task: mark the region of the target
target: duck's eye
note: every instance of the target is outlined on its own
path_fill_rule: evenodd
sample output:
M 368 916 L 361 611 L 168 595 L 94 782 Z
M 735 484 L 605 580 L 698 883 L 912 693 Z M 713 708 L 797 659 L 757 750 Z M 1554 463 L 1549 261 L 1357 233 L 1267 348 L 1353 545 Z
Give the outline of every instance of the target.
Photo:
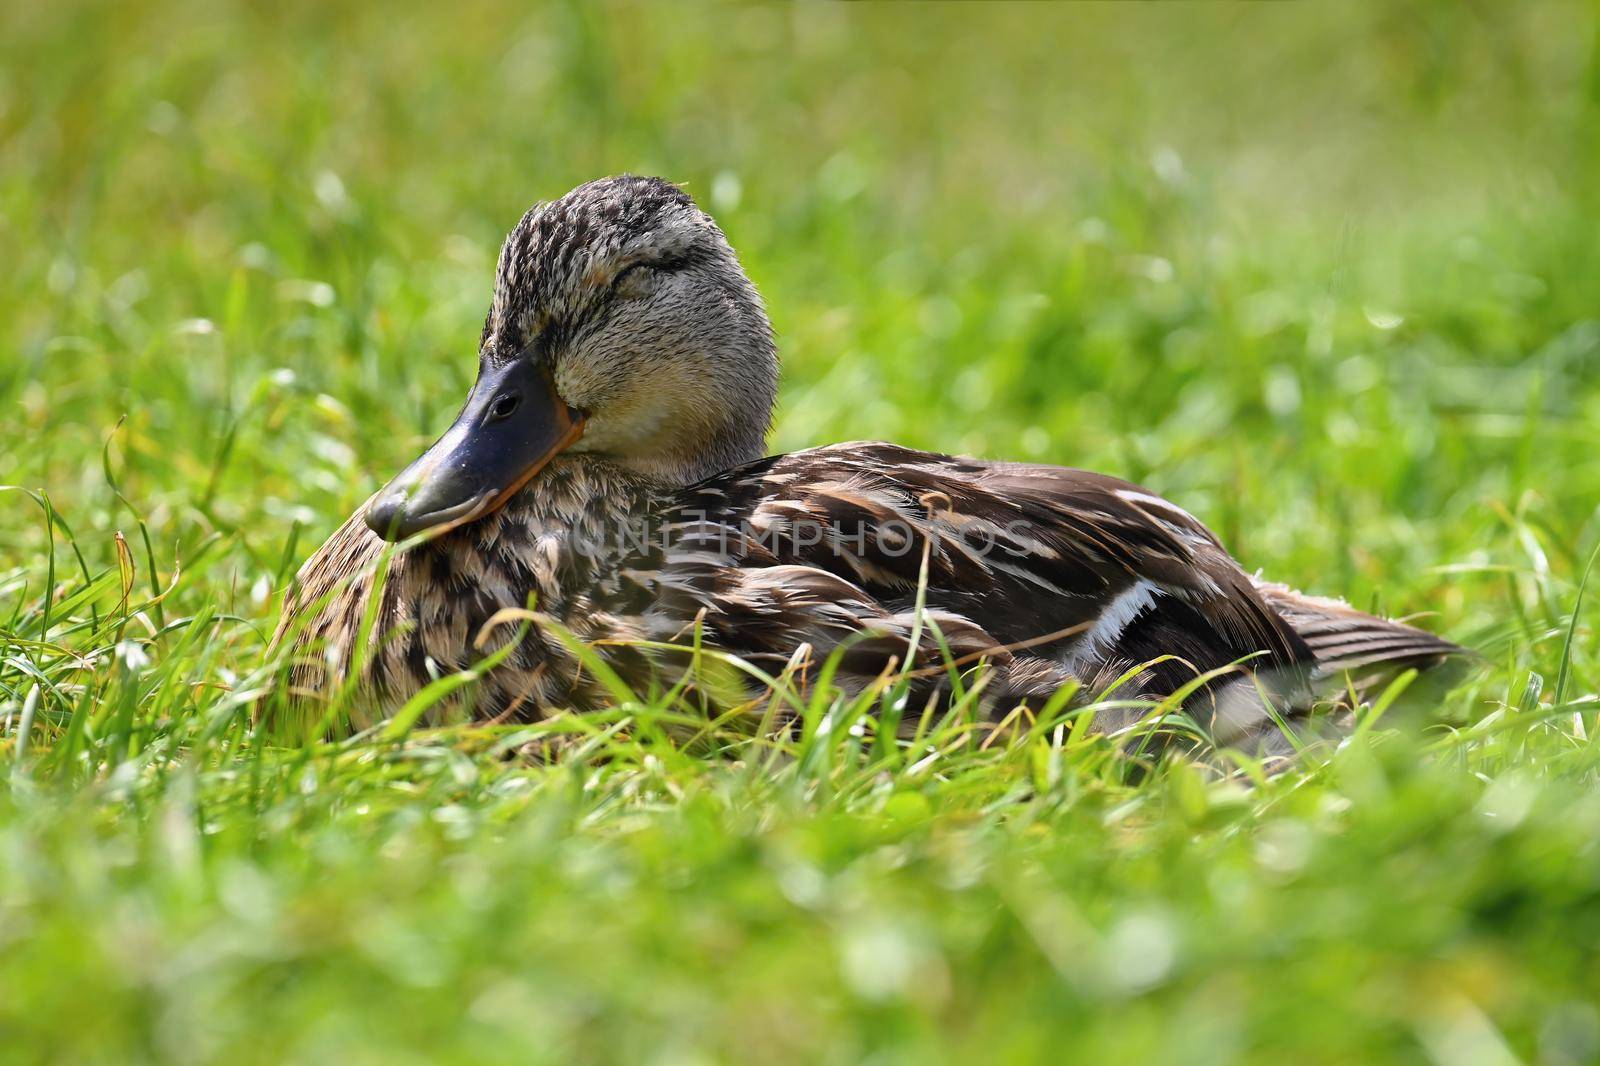
M 501 421 L 511 416 L 517 409 L 520 404 L 520 396 L 516 394 L 502 394 L 494 400 L 489 409 L 489 421 Z
M 652 264 L 636 263 L 624 269 L 615 276 L 611 286 L 613 294 L 624 299 L 635 298 L 646 295 L 653 290 L 658 279 L 658 273 Z

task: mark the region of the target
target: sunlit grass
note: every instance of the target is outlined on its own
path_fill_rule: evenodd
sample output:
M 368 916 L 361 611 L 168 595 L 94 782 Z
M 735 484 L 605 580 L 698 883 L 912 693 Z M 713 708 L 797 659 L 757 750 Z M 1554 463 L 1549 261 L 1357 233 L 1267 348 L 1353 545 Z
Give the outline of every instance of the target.
M 1588 7 L 1115 6 L 606 7 L 264 10 L 176 2 L 168 7 L 12 5 L 0 18 L 0 667 L 0 1059 L 61 1062 L 1024 1061 L 1587 1062 L 1600 1055 L 1600 817 L 1593 555 L 1600 538 L 1600 223 L 1594 11 Z M 1149 758 L 1149 723 L 1109 737 L 1063 701 L 992 728 L 965 704 L 926 718 L 893 682 L 850 702 L 818 686 L 712 716 L 663 694 L 619 692 L 609 712 L 524 726 L 453 723 L 425 702 L 330 737 L 314 722 L 275 732 L 251 717 L 278 665 L 263 659 L 281 595 L 301 558 L 447 422 L 468 385 L 498 239 L 530 201 L 622 169 L 680 179 L 724 224 L 770 304 L 786 360 L 775 448 L 858 438 L 1096 468 L 1143 482 L 1206 519 L 1251 570 L 1423 622 L 1484 656 L 1449 693 L 1370 694 L 1347 741 L 1318 740 L 1284 773 L 1228 757 Z

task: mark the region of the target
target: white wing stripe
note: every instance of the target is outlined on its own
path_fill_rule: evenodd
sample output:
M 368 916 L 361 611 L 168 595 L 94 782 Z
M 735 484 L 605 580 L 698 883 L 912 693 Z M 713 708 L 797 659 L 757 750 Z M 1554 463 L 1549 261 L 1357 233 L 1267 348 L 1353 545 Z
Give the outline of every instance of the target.
M 1088 657 L 1102 657 L 1117 644 L 1126 628 L 1139 616 L 1152 607 L 1156 598 L 1162 591 L 1156 584 L 1144 579 L 1139 579 L 1121 592 L 1103 609 L 1093 625 L 1071 653 L 1072 667 L 1082 667 Z

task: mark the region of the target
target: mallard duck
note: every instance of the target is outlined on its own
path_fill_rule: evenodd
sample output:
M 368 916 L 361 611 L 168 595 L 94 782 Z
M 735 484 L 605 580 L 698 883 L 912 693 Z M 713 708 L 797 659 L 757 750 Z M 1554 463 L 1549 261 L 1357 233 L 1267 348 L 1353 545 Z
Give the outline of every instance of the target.
M 948 668 L 988 664 L 985 707 L 1039 706 L 1059 690 L 1157 700 L 1191 687 L 1183 706 L 1225 743 L 1253 736 L 1275 715 L 1304 712 L 1324 683 L 1350 670 L 1431 666 L 1461 649 L 1436 635 L 1250 577 L 1196 517 L 1152 492 L 1109 476 L 1059 467 L 950 457 L 872 441 L 764 455 L 780 369 L 763 303 L 717 223 L 674 183 L 628 175 L 590 182 L 527 212 L 504 240 L 479 349 L 479 374 L 458 418 L 428 450 L 377 493 L 305 563 L 287 600 L 278 639 L 293 644 L 292 690 L 305 696 L 348 684 L 368 710 L 392 709 L 438 677 L 471 667 L 514 640 L 516 645 L 458 697 L 478 719 L 535 719 L 559 709 L 596 709 L 614 698 L 572 648 L 571 638 L 590 644 L 617 675 L 640 691 L 676 683 L 690 662 L 663 644 L 722 649 L 771 674 L 839 652 L 836 684 L 856 691 L 900 664 L 933 698 L 948 684 Z M 503 625 L 530 604 L 556 627 Z M 393 540 L 378 603 L 370 599 Z

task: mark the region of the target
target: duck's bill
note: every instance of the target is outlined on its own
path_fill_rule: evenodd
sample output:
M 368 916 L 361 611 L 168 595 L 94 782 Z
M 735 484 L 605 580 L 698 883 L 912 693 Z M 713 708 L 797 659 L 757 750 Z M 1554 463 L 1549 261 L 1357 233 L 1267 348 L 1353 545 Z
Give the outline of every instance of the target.
M 374 497 L 363 515 L 368 526 L 386 540 L 399 541 L 426 531 L 454 528 L 484 517 L 501 507 L 557 454 L 578 440 L 583 431 L 583 416 L 560 399 L 547 369 L 534 366 L 529 359 L 517 359 L 503 367 L 483 369 L 459 417 L 440 439 Z

